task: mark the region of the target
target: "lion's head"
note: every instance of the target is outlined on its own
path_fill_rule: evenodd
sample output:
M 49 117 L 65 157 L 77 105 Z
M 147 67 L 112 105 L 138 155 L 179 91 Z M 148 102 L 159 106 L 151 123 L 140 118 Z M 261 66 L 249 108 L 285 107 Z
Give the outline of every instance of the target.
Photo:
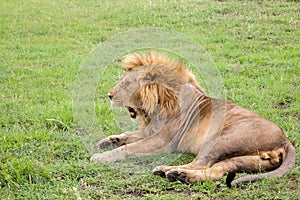
M 176 112 L 179 107 L 179 100 L 183 85 L 188 83 L 199 89 L 203 94 L 203 90 L 197 83 L 193 74 L 184 67 L 182 63 L 174 61 L 167 57 L 150 52 L 145 54 L 136 54 L 130 55 L 124 58 L 121 64 L 125 68 L 125 72 L 113 89 L 108 94 L 113 105 L 118 106 L 127 107 L 131 117 L 134 119 L 138 118 L 147 123 L 153 115 L 170 115 Z

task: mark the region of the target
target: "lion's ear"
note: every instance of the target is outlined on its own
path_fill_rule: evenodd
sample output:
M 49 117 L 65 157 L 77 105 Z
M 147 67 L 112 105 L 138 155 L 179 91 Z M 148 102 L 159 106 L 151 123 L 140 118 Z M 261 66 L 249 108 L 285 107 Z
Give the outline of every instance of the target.
M 140 89 L 140 95 L 142 103 L 142 107 L 150 114 L 157 110 L 160 114 L 170 114 L 174 112 L 177 109 L 178 105 L 178 98 L 174 92 L 170 89 L 160 84 L 156 83 L 148 83 L 143 85 Z

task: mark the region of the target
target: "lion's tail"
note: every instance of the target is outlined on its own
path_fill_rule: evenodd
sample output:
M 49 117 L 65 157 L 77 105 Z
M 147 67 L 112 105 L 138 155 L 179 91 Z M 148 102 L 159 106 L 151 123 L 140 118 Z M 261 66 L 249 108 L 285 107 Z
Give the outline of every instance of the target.
M 228 185 L 232 185 L 232 186 L 237 184 L 243 182 L 255 181 L 263 178 L 276 177 L 277 177 L 281 176 L 285 174 L 290 170 L 294 168 L 296 158 L 296 154 L 295 149 L 291 143 L 289 141 L 284 147 L 287 153 L 281 165 L 276 169 L 270 172 L 260 174 L 256 175 L 250 175 L 239 178 L 231 182 L 232 183 Z M 235 177 L 233 176 L 234 177 L 229 177 L 226 179 L 231 179 L 231 180 Z

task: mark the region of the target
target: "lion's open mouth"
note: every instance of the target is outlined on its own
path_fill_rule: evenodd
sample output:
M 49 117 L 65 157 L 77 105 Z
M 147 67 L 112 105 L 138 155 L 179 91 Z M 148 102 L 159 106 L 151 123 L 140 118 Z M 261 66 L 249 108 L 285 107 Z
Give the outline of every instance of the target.
M 128 110 L 131 118 L 135 119 L 137 115 L 136 110 L 135 112 L 134 108 L 126 106 L 126 107 Z

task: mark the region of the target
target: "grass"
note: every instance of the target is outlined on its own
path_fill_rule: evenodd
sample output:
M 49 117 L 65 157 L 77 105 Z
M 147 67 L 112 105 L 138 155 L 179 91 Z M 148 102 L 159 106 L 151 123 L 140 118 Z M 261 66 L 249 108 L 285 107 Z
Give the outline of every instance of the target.
M 156 199 L 300 199 L 299 160 L 294 170 L 282 178 L 263 180 L 231 189 L 226 188 L 224 179 L 193 184 L 170 183 L 148 172 L 140 173 L 123 173 L 118 169 L 106 165 L 89 162 L 90 153 L 79 135 L 73 115 L 72 100 L 72 92 L 81 65 L 91 52 L 100 42 L 108 40 L 114 35 L 124 31 L 142 27 L 159 27 L 180 32 L 187 35 L 200 44 L 211 56 L 223 78 L 227 100 L 237 103 L 279 124 L 296 147 L 298 159 L 300 154 L 299 146 L 300 138 L 300 86 L 300 40 L 300 9 L 298 1 L 177 1 L 163 2 L 154 0 L 145 2 L 139 1 L 21 1 L 1 1 L 0 32 L 0 185 L 0 199 L 120 199 L 129 198 Z M 96 106 L 99 125 L 106 134 L 117 134 L 120 130 L 112 119 L 112 112 L 103 99 L 113 82 L 98 86 L 96 101 L 104 103 Z M 183 163 L 190 159 L 189 155 L 184 155 L 174 162 Z

